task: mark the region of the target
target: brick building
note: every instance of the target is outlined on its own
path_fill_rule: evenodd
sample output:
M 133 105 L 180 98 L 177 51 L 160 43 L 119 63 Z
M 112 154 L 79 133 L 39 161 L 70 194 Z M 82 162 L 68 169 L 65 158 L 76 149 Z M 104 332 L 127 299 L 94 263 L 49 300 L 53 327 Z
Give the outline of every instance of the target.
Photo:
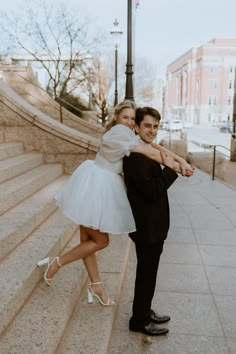
M 198 48 L 192 48 L 167 66 L 164 106 L 164 112 L 165 120 L 181 119 L 184 122 L 190 122 L 194 124 L 209 125 L 217 125 L 221 123 L 232 119 L 234 88 L 234 82 L 236 62 L 236 38 L 232 39 L 214 39 Z

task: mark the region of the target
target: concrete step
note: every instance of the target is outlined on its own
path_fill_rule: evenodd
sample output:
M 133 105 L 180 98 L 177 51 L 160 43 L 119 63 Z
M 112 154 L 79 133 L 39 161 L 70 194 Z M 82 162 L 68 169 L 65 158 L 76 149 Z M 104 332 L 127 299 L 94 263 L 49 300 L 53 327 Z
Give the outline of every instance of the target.
M 121 291 L 123 279 L 129 254 L 129 246 L 130 242 L 126 234 L 122 236 L 115 236 L 108 248 L 102 251 L 98 255 L 98 262 L 102 279 L 104 280 L 107 291 L 116 302 L 116 306 L 102 306 L 97 302 L 90 304 L 87 303 L 87 274 L 81 260 L 70 264 L 62 268 L 55 278 L 51 287 L 39 284 L 32 293 L 28 300 L 0 338 L 0 347 L 3 353 L 32 354 L 63 354 L 74 354 L 83 353 L 90 354 L 99 353 L 103 354 L 107 352 L 113 325 L 119 303 L 119 295 Z M 76 245 L 80 236 L 76 233 L 69 245 L 68 249 Z
M 66 329 L 57 349 L 56 354 L 76 354 L 80 353 L 93 354 L 103 354 L 108 353 L 109 344 L 111 340 L 112 331 L 120 300 L 120 295 L 123 284 L 123 281 L 129 256 L 130 244 L 130 240 L 127 235 L 111 236 L 110 245 L 99 253 L 99 258 L 98 263 L 102 279 L 105 281 L 105 286 L 110 297 L 117 303 L 113 306 L 101 306 L 95 298 L 94 304 L 88 304 L 86 299 L 87 291 L 87 286 L 84 291 L 74 310 L 70 321 L 67 325 Z M 49 350 L 48 354 L 54 353 Z
M 15 156 L 19 155 L 23 153 L 23 144 L 21 143 L 3 143 L 1 144 L 0 145 L 0 160 L 2 160 Z
M 60 164 L 55 164 L 49 165 L 42 165 L 33 169 L 10 180 L 1 184 L 0 187 L 0 215 L 12 208 L 25 199 L 51 182 L 62 174 L 62 168 Z
M 66 325 L 73 313 L 75 305 L 80 298 L 81 292 L 87 280 L 87 275 L 82 261 L 78 261 L 68 265 L 60 270 L 53 280 L 53 284 L 49 287 L 40 282 L 31 295 L 28 300 L 14 319 L 5 332 L 0 338 L 0 343 L 1 353 L 33 354 L 46 354 L 55 353 L 59 341 L 63 334 Z M 78 243 L 79 235 L 77 231 L 69 245 L 69 249 Z
M 28 198 L 18 205 L 1 216 L 0 231 L 0 261 L 5 257 L 19 244 L 54 211 L 56 210 L 56 207 L 54 199 L 55 193 L 61 188 L 68 178 L 66 175 L 60 177 Z
M 78 226 L 73 223 L 68 219 L 63 216 L 58 209 L 21 244 L 7 257 L 0 263 L 0 299 L 0 334 L 6 329 L 42 278 L 42 269 L 36 266 L 36 262 L 49 254 L 60 254 L 62 250 L 69 241 L 74 233 L 78 230 Z M 47 311 L 43 305 L 40 312 L 43 315 L 52 314 L 50 306 Z M 26 332 L 24 332 L 24 341 L 30 340 Z M 53 298 L 57 296 L 55 292 L 54 295 L 48 303 L 48 305 L 51 305 Z M 36 315 L 34 309 L 31 314 L 33 320 Z M 4 351 L 0 344 L 1 352 L 6 353 L 10 351 Z M 44 327 L 44 318 L 41 323 L 36 322 Z M 45 286 L 43 286 L 44 291 L 47 292 Z M 30 322 L 24 324 L 30 326 Z M 43 336 L 40 340 L 44 341 Z M 66 299 L 63 297 L 62 302 Z M 33 350 L 31 353 L 35 353 Z
M 40 165 L 43 163 L 43 158 L 42 154 L 36 153 L 25 153 L 27 154 L 22 154 L 18 156 L 6 159 L 7 160 L 0 161 L 0 183 L 1 183 L 19 175 Z

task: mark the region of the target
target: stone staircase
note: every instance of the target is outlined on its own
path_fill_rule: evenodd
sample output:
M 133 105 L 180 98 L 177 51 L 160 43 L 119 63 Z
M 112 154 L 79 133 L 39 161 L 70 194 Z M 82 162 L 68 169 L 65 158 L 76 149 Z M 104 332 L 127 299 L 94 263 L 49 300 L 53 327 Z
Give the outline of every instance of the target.
M 117 305 L 110 307 L 104 307 L 96 303 L 88 305 L 86 301 L 86 292 L 88 279 L 82 261 L 75 262 L 66 266 L 57 274 L 51 287 L 46 286 L 42 279 L 43 269 L 36 267 L 36 261 L 50 255 L 58 255 L 77 244 L 79 239 L 79 227 L 63 216 L 56 206 L 54 200 L 54 196 L 67 180 L 68 176 L 64 175 L 60 164 L 45 164 L 41 153 L 31 152 L 24 152 L 23 143 L 1 143 L 0 148 L 0 287 L 0 354 L 39 354 L 108 353 L 110 340 L 128 257 L 130 244 L 127 235 L 112 238 L 109 247 L 98 255 L 99 266 L 102 277 L 105 281 L 111 297 L 115 299 Z

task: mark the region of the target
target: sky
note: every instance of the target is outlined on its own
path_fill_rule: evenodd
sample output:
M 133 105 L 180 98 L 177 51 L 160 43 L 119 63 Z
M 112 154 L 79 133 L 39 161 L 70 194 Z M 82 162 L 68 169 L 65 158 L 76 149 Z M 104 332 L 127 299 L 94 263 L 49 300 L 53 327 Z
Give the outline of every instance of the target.
M 134 34 L 135 50 L 135 57 L 147 58 L 154 66 L 157 74 L 164 74 L 167 65 L 193 47 L 200 46 L 215 38 L 236 38 L 236 27 L 235 22 L 236 4 L 236 0 L 140 0 L 140 4 L 135 13 L 135 30 Z M 82 13 L 89 19 L 89 23 L 97 30 L 105 31 L 109 35 L 116 17 L 123 33 L 119 50 L 126 56 L 127 41 L 126 37 L 127 29 L 127 0 L 62 0 L 62 2 L 73 8 L 75 12 Z M 1 10 L 7 10 L 19 6 L 23 2 L 16 0 L 8 0 L 1 4 Z M 57 5 L 60 0 L 47 0 Z M 35 0 L 28 0 L 33 3 Z M 113 46 L 111 38 L 111 47 Z

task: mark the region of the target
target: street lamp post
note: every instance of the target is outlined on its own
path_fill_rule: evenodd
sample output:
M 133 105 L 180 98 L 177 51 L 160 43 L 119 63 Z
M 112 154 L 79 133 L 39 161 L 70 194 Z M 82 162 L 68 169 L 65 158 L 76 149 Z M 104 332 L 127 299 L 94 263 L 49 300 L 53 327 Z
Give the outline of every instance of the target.
M 116 106 L 118 102 L 118 92 L 117 83 L 118 59 L 118 49 L 120 42 L 120 36 L 121 36 L 123 32 L 119 29 L 119 24 L 116 18 L 113 24 L 114 25 L 112 30 L 110 33 L 112 34 L 114 42 L 115 50 L 115 89 L 114 102 L 114 106 Z
M 236 161 L 236 67 L 235 69 L 234 87 L 234 93 L 233 108 L 233 112 L 232 127 L 231 144 L 231 153 L 230 160 L 232 161 Z
M 91 110 L 93 109 L 92 100 L 91 83 L 91 70 L 93 58 L 92 54 L 89 52 L 88 52 L 85 59 L 86 59 L 86 61 L 88 69 L 88 74 L 89 90 L 89 96 L 88 109 Z
M 133 74 L 132 53 L 132 37 L 133 37 L 132 33 L 133 27 L 132 29 L 133 7 L 133 0 L 128 0 L 127 3 L 128 6 L 127 11 L 127 54 L 126 75 L 126 85 L 125 100 L 130 100 L 134 101 L 133 88 Z

